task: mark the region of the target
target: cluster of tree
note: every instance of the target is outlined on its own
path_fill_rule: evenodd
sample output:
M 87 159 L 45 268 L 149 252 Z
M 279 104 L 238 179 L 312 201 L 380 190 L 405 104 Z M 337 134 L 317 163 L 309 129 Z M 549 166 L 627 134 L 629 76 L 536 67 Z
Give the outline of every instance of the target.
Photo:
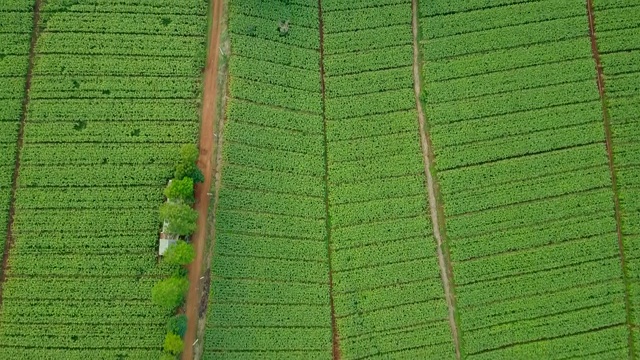
M 195 252 L 193 246 L 181 240 L 168 247 L 163 258 L 162 263 L 174 269 L 173 275 L 156 283 L 152 289 L 152 300 L 155 304 L 172 313 L 178 308 L 183 305 L 189 288 L 189 284 L 185 267 L 192 262 L 195 256 Z M 182 339 L 186 331 L 187 317 L 182 314 L 172 317 L 167 324 L 167 333 L 164 343 L 164 352 L 162 360 L 174 359 L 182 352 L 184 344 Z
M 196 164 L 198 156 L 198 148 L 194 145 L 190 144 L 182 147 L 180 154 L 180 159 L 176 166 L 174 177 L 165 190 L 164 194 L 169 201 L 163 204 L 160 208 L 160 220 L 169 224 L 167 231 L 172 234 L 180 236 L 189 236 L 195 231 L 197 224 L 197 220 L 198 214 L 192 207 L 194 200 L 194 184 L 204 181 L 204 176 Z
M 186 293 L 189 287 L 189 283 L 184 270 L 184 266 L 192 262 L 195 256 L 195 252 L 193 246 L 182 240 L 180 240 L 168 247 L 162 262 L 174 270 L 172 276 L 166 279 L 162 280 L 155 284 L 152 290 L 152 301 L 156 304 L 171 312 L 183 304 Z
M 185 298 L 189 288 L 189 282 L 187 278 L 185 266 L 191 263 L 195 257 L 195 252 L 193 246 L 181 240 L 169 246 L 163 257 L 162 263 L 174 270 L 173 275 L 156 283 L 152 289 L 152 302 L 171 313 L 184 304 Z M 185 315 L 181 314 L 175 316 L 170 319 L 167 325 L 167 333 L 164 343 L 164 351 L 162 360 L 175 359 L 183 350 L 184 344 L 182 339 L 186 331 L 187 323 L 187 319 Z
M 194 184 L 204 180 L 204 176 L 195 164 L 198 157 L 198 149 L 193 145 L 186 145 L 180 151 L 180 160 L 176 166 L 174 177 L 163 193 L 169 200 L 160 207 L 160 220 L 168 223 L 167 231 L 172 234 L 185 237 L 190 235 L 196 230 L 198 214 L 192 207 L 194 200 Z M 173 275 L 155 284 L 152 290 L 152 300 L 155 304 L 172 313 L 183 305 L 189 288 L 186 266 L 192 262 L 195 257 L 195 251 L 192 245 L 183 240 L 179 240 L 167 249 L 163 256 L 162 265 L 169 267 Z M 163 345 L 164 350 L 161 360 L 175 360 L 183 350 L 184 346 L 183 340 L 187 327 L 187 317 L 183 314 L 172 316 L 167 325 L 167 334 Z

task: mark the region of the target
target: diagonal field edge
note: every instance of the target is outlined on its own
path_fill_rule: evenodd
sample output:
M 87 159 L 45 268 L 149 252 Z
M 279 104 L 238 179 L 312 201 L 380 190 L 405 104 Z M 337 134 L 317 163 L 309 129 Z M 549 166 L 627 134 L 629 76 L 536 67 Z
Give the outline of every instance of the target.
M 454 345 L 457 360 L 461 359 L 460 333 L 459 332 L 455 312 L 456 304 L 454 292 L 453 273 L 449 254 L 443 240 L 444 228 L 444 210 L 438 202 L 438 193 L 437 184 L 430 170 L 433 164 L 432 146 L 427 134 L 425 114 L 420 99 L 421 88 L 420 65 L 418 18 L 418 0 L 412 0 L 412 22 L 413 44 L 413 69 L 415 98 L 418 115 L 419 127 L 421 144 L 424 162 L 424 169 L 427 181 L 427 188 L 431 220 L 433 224 L 433 231 L 437 246 L 437 255 L 448 311 L 449 324 L 451 329 L 453 345 Z
M 20 166 L 20 159 L 23 146 L 24 131 L 26 120 L 29 101 L 29 93 L 34 65 L 35 55 L 35 48 L 39 33 L 39 26 L 40 11 L 42 0 L 36 0 L 33 9 L 33 27 L 31 37 L 28 59 L 28 64 L 22 108 L 16 149 L 15 165 L 12 177 L 11 194 L 5 246 L 2 258 L 2 267 L 0 270 L 0 309 L 2 308 L 3 302 L 3 293 L 9 254 L 14 242 L 15 237 L 12 230 L 15 218 L 15 208 L 16 196 Z
M 630 293 L 629 289 L 630 285 L 626 263 L 621 225 L 621 211 L 613 151 L 611 123 L 606 100 L 605 86 L 603 70 L 597 43 L 595 24 L 595 13 L 593 4 L 593 0 L 587 0 L 586 3 L 589 26 L 589 32 L 591 43 L 591 48 L 597 72 L 597 84 L 600 97 L 602 104 L 602 110 L 606 141 L 606 147 L 612 184 L 615 218 L 620 260 L 625 288 L 624 296 L 626 313 L 626 324 L 628 328 L 629 338 L 628 336 L 629 359 L 635 359 L 631 312 Z
M 334 302 L 333 275 L 332 260 L 331 225 L 329 207 L 329 193 L 328 189 L 329 179 L 328 143 L 327 132 L 326 101 L 326 92 L 324 62 L 324 28 L 322 8 L 322 0 L 318 0 L 319 38 L 319 51 L 320 55 L 319 60 L 321 86 L 322 108 L 323 130 L 324 156 L 324 194 L 325 216 L 325 221 L 327 237 L 327 245 L 329 292 L 331 318 L 332 340 L 332 360 L 339 360 L 341 357 Z

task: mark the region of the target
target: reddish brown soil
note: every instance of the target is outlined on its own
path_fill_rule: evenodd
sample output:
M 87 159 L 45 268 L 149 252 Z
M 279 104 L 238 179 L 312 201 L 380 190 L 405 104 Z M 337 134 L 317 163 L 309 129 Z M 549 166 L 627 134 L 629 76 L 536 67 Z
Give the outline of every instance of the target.
M 627 272 L 626 262 L 624 250 L 623 236 L 621 228 L 621 213 L 614 159 L 612 137 L 611 122 L 606 102 L 605 81 L 603 70 L 597 43 L 595 24 L 595 16 L 593 0 L 587 0 L 587 10 L 592 52 L 596 67 L 597 73 L 597 84 L 602 105 L 602 110 L 606 141 L 606 148 L 608 156 L 610 173 L 612 184 L 616 226 L 618 241 L 619 253 L 625 286 L 625 297 L 626 317 L 627 325 L 629 329 L 629 354 L 631 359 L 635 359 L 634 348 L 633 332 L 632 330 L 633 326 L 630 313 L 631 307 L 629 296 L 629 278 Z
M 452 272 L 451 264 L 446 247 L 443 240 L 444 226 L 444 214 L 443 209 L 439 201 L 437 183 L 431 173 L 430 168 L 433 163 L 433 155 L 431 143 L 427 133 L 425 116 L 420 99 L 421 90 L 420 63 L 418 35 L 418 15 L 417 0 L 412 0 L 412 21 L 413 43 L 413 65 L 414 87 L 419 124 L 419 128 L 424 161 L 431 219 L 433 224 L 433 231 L 437 244 L 437 256 L 447 304 L 449 317 L 448 315 L 457 360 L 461 358 L 459 334 L 455 316 L 455 298 L 453 290 Z
M 218 52 L 221 26 L 220 27 L 223 4 L 223 0 L 213 0 L 211 6 L 213 19 L 210 32 L 206 66 L 205 70 L 202 115 L 199 145 L 200 152 L 198 164 L 204 175 L 205 179 L 203 183 L 197 185 L 195 191 L 195 208 L 198 212 L 198 227 L 191 240 L 196 252 L 196 257 L 194 261 L 189 267 L 189 278 L 190 284 L 185 307 L 185 311 L 188 318 L 188 327 L 184 338 L 185 348 L 182 356 L 182 360 L 190 360 L 194 358 L 193 346 L 196 336 L 200 303 L 200 281 L 202 265 L 204 258 L 207 230 L 207 217 L 210 199 L 209 192 L 211 188 L 213 167 L 214 126 L 217 103 Z
M 32 77 L 32 71 L 34 66 L 35 48 L 39 33 L 38 22 L 39 24 L 40 10 L 42 0 L 36 0 L 33 11 L 33 29 L 30 43 L 28 67 L 27 72 L 25 86 L 17 143 L 15 165 L 12 177 L 11 194 L 9 209 L 9 214 L 6 235 L 6 240 L 2 260 L 2 266 L 0 274 L 0 308 L 2 305 L 2 291 L 4 283 L 6 279 L 6 273 L 8 266 L 8 259 L 10 251 L 14 243 L 14 236 L 12 230 L 15 214 L 15 204 L 18 178 L 20 166 L 20 156 L 23 146 L 24 129 L 26 120 L 29 98 L 28 94 L 30 89 Z
M 333 290 L 333 284 L 331 252 L 331 232 L 329 216 L 329 210 L 328 189 L 325 188 L 325 211 L 326 221 L 328 261 L 329 265 L 329 284 L 330 306 L 331 316 L 332 338 L 332 352 L 334 360 L 339 360 L 341 357 L 339 342 L 339 337 L 335 312 Z M 328 183 L 328 163 L 327 154 L 328 150 L 327 143 L 327 132 L 325 110 L 326 97 L 324 62 L 324 33 L 322 7 L 322 1 L 318 0 L 319 33 L 320 41 L 320 64 L 321 86 L 322 99 L 323 123 L 324 144 L 325 158 L 325 179 L 324 177 L 325 187 Z

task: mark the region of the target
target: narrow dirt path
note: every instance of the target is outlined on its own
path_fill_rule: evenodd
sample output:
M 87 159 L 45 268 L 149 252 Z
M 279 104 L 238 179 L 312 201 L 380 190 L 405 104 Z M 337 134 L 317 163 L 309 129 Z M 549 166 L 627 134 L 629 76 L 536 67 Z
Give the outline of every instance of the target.
M 631 316 L 631 307 L 629 290 L 630 286 L 629 277 L 627 271 L 626 260 L 624 251 L 623 236 L 621 226 L 621 212 L 615 167 L 613 149 L 611 122 L 606 102 L 605 82 L 603 70 L 597 43 L 595 24 L 595 13 L 593 4 L 593 0 L 587 0 L 587 11 L 592 53 L 595 62 L 597 74 L 597 84 L 602 106 L 603 120 L 605 133 L 606 147 L 608 158 L 610 174 L 612 185 L 615 216 L 619 252 L 625 288 L 625 298 L 626 320 L 629 331 L 628 345 L 629 347 L 629 359 L 635 359 L 634 346 L 632 317 Z
M 327 240 L 327 252 L 329 268 L 329 289 L 332 335 L 332 348 L 333 360 L 339 360 L 341 357 L 338 332 L 335 311 L 333 291 L 333 279 L 331 241 L 331 225 L 329 209 L 328 180 L 328 168 L 329 170 L 328 157 L 327 126 L 326 113 L 326 92 L 325 81 L 324 58 L 324 28 L 322 8 L 322 0 L 318 0 L 318 5 L 320 56 L 320 77 L 321 83 L 322 105 L 323 128 L 324 156 L 324 164 L 325 168 L 324 181 L 325 188 L 324 197 Z
M 40 11 L 42 0 L 36 0 L 34 4 L 33 17 L 33 26 L 28 57 L 28 64 L 22 108 L 17 141 L 16 154 L 14 171 L 12 177 L 10 204 L 5 244 L 2 259 L 2 266 L 0 276 L 0 308 L 2 308 L 3 300 L 3 289 L 6 278 L 6 271 L 8 267 L 8 260 L 10 252 L 15 240 L 12 228 L 14 223 L 16 194 L 20 167 L 20 159 L 23 146 L 24 131 L 26 120 L 29 101 L 29 91 L 31 86 L 32 74 L 35 56 L 35 48 L 39 34 L 39 30 L 38 26 L 40 15 Z
M 203 183 L 197 185 L 195 191 L 196 202 L 195 207 L 199 214 L 197 228 L 191 240 L 196 252 L 196 257 L 194 261 L 189 267 L 189 280 L 190 284 L 185 307 L 188 320 L 188 325 L 184 340 L 185 346 L 182 356 L 182 360 L 192 360 L 194 356 L 193 346 L 195 341 L 199 316 L 198 311 L 200 303 L 200 276 L 204 258 L 207 230 L 207 217 L 210 199 L 209 194 L 212 182 L 214 131 L 214 126 L 217 103 L 218 52 L 221 26 L 220 28 L 223 0 L 212 0 L 211 4 L 212 24 L 210 31 L 208 49 L 205 70 L 201 127 L 200 132 L 198 165 L 204 174 L 205 179 Z
M 421 90 L 420 62 L 419 49 L 418 14 L 418 7 L 417 0 L 412 0 L 412 21 L 413 43 L 413 65 L 414 87 L 418 116 L 421 145 L 425 167 L 425 173 L 427 181 L 427 189 L 429 200 L 430 213 L 433 226 L 433 231 L 437 244 L 437 256 L 447 304 L 450 326 L 457 359 L 461 359 L 461 354 L 459 334 L 455 316 L 455 298 L 453 293 L 452 272 L 450 265 L 450 260 L 445 251 L 441 226 L 444 222 L 443 209 L 438 203 L 438 195 L 437 185 L 431 173 L 430 169 L 433 163 L 433 155 L 431 143 L 426 131 L 426 121 L 420 98 Z

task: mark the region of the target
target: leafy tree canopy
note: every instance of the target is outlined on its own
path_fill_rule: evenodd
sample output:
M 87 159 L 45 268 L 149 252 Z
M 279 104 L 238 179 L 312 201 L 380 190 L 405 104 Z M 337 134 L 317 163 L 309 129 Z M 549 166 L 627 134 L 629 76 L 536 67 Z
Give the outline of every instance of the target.
M 152 289 L 152 302 L 170 311 L 180 306 L 183 302 L 189 286 L 189 281 L 185 278 L 172 277 L 156 283 Z
M 182 179 L 185 177 L 190 177 L 195 183 L 199 183 L 204 181 L 204 177 L 201 171 L 196 164 L 199 154 L 199 150 L 195 145 L 191 144 L 186 144 L 181 148 L 180 155 L 180 161 L 176 166 L 176 170 L 174 176 L 177 179 Z
M 179 335 L 180 337 L 184 337 L 187 329 L 187 316 L 183 314 L 179 314 L 170 318 L 167 324 L 167 332 L 172 333 Z
M 169 185 L 165 188 L 164 195 L 169 199 L 176 199 L 186 203 L 193 203 L 194 199 L 194 182 L 192 178 L 186 176 L 181 179 L 173 179 Z
M 196 230 L 197 224 L 198 213 L 188 205 L 184 204 L 166 203 L 160 207 L 160 221 L 167 221 L 169 224 L 167 231 L 172 234 L 183 236 L 191 235 Z
M 183 350 L 184 345 L 183 341 L 179 335 L 172 333 L 168 333 L 165 338 L 164 345 L 164 351 L 169 354 L 174 355 L 179 355 Z
M 183 145 L 180 151 L 181 158 L 181 162 L 186 163 L 195 163 L 197 160 L 199 156 L 199 150 L 196 145 L 192 144 L 185 144 L 187 145 Z
M 195 251 L 192 245 L 181 240 L 173 244 L 169 246 L 169 247 L 164 254 L 164 261 L 172 265 L 186 265 L 192 262 L 195 256 Z

